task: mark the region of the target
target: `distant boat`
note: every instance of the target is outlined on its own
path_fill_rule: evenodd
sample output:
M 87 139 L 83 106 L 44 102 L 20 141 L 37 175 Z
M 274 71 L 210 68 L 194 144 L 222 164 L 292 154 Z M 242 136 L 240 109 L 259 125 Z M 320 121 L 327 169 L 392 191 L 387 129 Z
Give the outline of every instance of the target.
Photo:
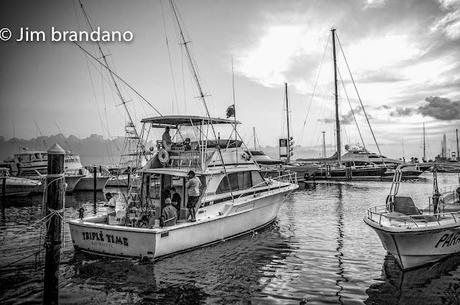
M 47 151 L 32 151 L 24 149 L 20 152 L 15 154 L 4 162 L 2 165 L 8 167 L 15 177 L 27 178 L 43 182 L 45 180 L 47 172 Z M 92 181 L 93 177 L 89 177 L 90 173 L 82 166 L 79 155 L 71 152 L 66 152 L 64 159 L 64 170 L 66 186 L 66 192 L 71 192 L 75 190 L 88 190 L 90 184 L 89 179 Z M 105 177 L 103 178 L 98 178 L 97 190 L 102 190 L 105 182 L 107 181 L 109 177 Z M 40 188 L 35 191 L 38 192 L 42 192 L 44 188 Z M 80 183 L 81 179 L 84 181 Z
M 37 192 L 41 187 L 41 182 L 36 180 L 18 177 L 11 177 L 9 174 L 9 169 L 5 168 L 0 168 L 0 196 L 3 195 L 3 190 L 6 197 L 7 196 L 27 196 L 34 192 Z
M 438 188 L 436 170 L 433 174 L 433 196 L 430 201 L 429 210 L 421 211 L 415 204 L 412 198 L 408 196 L 398 196 L 402 172 L 400 166 L 396 171 L 385 206 L 369 207 L 364 222 L 376 231 L 385 249 L 394 256 L 400 266 L 403 270 L 413 268 L 439 260 L 451 254 L 460 253 L 460 204 L 450 205 L 446 212 L 442 195 Z

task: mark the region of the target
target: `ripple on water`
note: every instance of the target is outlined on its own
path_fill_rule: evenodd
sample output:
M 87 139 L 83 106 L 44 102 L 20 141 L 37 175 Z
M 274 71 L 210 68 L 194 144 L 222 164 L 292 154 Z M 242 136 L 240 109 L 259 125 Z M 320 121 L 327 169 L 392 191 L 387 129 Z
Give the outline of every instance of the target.
M 386 255 L 376 234 L 362 222 L 367 207 L 384 202 L 390 183 L 360 182 L 336 184 L 320 184 L 295 192 L 282 207 L 277 222 L 260 232 L 147 264 L 132 260 L 120 260 L 106 259 L 73 252 L 68 226 L 64 228 L 65 245 L 62 257 L 64 263 L 61 268 L 61 303 L 68 304 L 296 304 L 305 297 L 309 304 L 405 304 L 409 303 L 426 304 L 449 304 L 460 291 L 460 256 L 450 258 L 442 262 L 403 274 L 392 257 Z M 35 197 L 7 203 L 3 206 L 0 222 L 0 251 L 2 266 L 34 251 L 39 240 L 39 230 L 27 230 L 22 234 L 18 234 L 32 222 L 41 218 L 41 198 Z M 33 269 L 33 258 L 12 269 L 1 269 L 0 282 L 1 302 L 6 304 L 41 303 L 42 269 Z M 74 196 L 66 196 L 66 218 L 74 218 L 81 204 L 92 200 L 92 194 L 79 194 Z M 417 182 L 405 183 L 404 187 L 418 199 L 426 199 L 430 192 L 431 179 Z M 455 183 L 456 175 L 440 175 L 444 184 Z M 89 213 L 92 204 L 85 204 Z

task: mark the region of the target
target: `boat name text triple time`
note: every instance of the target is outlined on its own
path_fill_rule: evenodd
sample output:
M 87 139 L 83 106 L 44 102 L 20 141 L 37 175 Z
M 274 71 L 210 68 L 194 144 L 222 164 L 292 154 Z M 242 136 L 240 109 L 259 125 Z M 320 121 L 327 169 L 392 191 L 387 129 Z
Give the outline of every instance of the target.
M 111 31 L 103 30 L 99 27 L 96 27 L 93 31 L 78 30 L 80 31 L 70 30 L 61 30 L 51 27 L 48 33 L 42 30 L 33 30 L 26 27 L 20 27 L 17 42 L 42 42 L 46 41 L 57 42 L 129 42 L 133 40 L 134 36 L 131 31 Z
M 123 237 L 117 236 L 110 234 L 106 234 L 104 235 L 101 230 L 98 234 L 98 232 L 82 232 L 82 233 L 83 240 L 92 240 L 105 242 L 127 246 L 128 246 L 128 239 L 127 237 Z
M 447 247 L 455 245 L 460 243 L 460 232 L 455 232 L 451 233 L 447 233 L 442 236 L 436 244 L 435 247 L 436 248 L 441 245 L 441 247 L 443 247 L 447 246 Z

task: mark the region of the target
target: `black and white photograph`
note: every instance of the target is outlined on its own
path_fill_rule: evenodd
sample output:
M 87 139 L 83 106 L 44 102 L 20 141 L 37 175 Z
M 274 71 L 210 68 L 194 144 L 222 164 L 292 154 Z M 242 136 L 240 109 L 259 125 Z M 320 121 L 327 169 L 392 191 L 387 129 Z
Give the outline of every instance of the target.
M 204 304 L 321 305 L 326 304 L 407 305 L 460 305 L 460 0 L 58 0 L 7 0 L 0 3 L 0 304 L 128 304 Z

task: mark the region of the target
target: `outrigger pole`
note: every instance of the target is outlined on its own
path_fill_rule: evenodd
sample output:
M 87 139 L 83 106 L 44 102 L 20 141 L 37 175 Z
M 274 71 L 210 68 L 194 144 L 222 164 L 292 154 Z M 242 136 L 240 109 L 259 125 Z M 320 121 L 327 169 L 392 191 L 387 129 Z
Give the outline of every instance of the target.
M 109 72 L 110 77 L 114 85 L 117 94 L 123 106 L 128 117 L 129 122 L 132 127 L 134 134 L 137 139 L 136 155 L 138 155 L 138 150 L 139 148 L 143 151 L 141 153 L 145 156 L 145 151 L 144 146 L 138 132 L 128 108 L 126 104 L 126 101 L 122 94 L 114 75 L 113 71 L 110 67 L 105 54 L 102 49 L 101 45 L 99 41 L 96 42 L 99 51 L 107 69 Z M 89 27 L 93 32 L 93 27 L 90 21 L 88 14 L 87 14 L 82 2 L 79 0 L 80 5 L 81 9 Z M 140 156 L 137 156 L 136 167 L 141 163 Z
M 226 169 L 225 162 L 223 158 L 222 153 L 220 149 L 220 144 L 218 140 L 217 134 L 211 120 L 211 117 L 207 105 L 205 95 L 200 82 L 197 71 L 192 58 L 188 45 L 189 41 L 186 41 L 182 28 L 173 0 L 170 0 L 170 4 L 177 24 L 178 25 L 179 33 L 182 43 L 184 46 L 189 63 L 192 74 L 196 85 L 199 92 L 199 97 L 202 102 L 206 112 L 207 116 L 210 120 L 211 129 L 215 139 L 217 140 L 217 150 L 219 154 L 223 167 L 224 172 L 227 179 L 228 184 L 230 185 L 230 181 Z M 234 201 L 233 191 L 231 190 L 232 201 Z
M 237 131 L 236 110 L 236 106 L 235 89 L 234 73 L 233 56 L 231 61 L 232 71 L 232 91 L 233 109 L 234 124 L 235 136 L 235 149 L 236 147 L 237 139 L 238 136 Z M 236 163 L 238 164 L 238 150 L 236 149 L 235 150 Z

